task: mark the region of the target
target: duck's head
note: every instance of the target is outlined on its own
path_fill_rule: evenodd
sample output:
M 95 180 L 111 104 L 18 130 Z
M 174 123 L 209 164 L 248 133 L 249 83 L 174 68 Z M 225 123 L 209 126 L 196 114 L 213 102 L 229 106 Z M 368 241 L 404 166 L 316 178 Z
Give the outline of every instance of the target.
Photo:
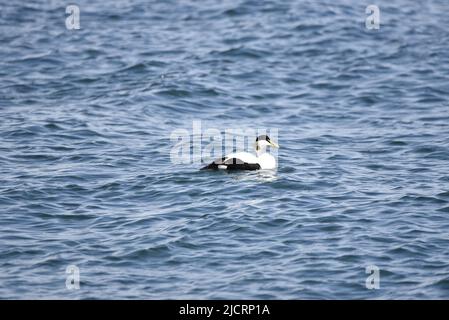
M 270 140 L 270 138 L 266 135 L 261 135 L 256 138 L 255 147 L 256 151 L 264 150 L 267 146 L 276 147 L 274 148 L 279 148 L 279 145 L 276 143 Z

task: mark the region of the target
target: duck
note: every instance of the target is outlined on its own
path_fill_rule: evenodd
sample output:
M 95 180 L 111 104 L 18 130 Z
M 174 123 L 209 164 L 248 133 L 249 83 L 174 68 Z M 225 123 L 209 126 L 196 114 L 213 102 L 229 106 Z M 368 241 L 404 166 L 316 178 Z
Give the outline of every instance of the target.
M 247 152 L 241 152 L 231 153 L 221 158 L 217 159 L 211 163 L 201 168 L 201 170 L 268 170 L 275 169 L 277 165 L 275 157 L 266 151 L 268 146 L 276 148 L 279 148 L 279 145 L 270 139 L 268 135 L 261 135 L 256 138 L 255 147 L 255 154 Z

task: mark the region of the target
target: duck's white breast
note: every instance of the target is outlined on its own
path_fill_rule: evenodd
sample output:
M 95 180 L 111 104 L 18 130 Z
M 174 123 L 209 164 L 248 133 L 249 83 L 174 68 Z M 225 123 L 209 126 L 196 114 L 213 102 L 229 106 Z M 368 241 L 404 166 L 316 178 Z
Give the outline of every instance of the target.
M 276 161 L 274 157 L 270 154 L 269 153 L 265 153 L 257 157 L 259 165 L 261 166 L 261 169 L 275 169 L 276 167 Z

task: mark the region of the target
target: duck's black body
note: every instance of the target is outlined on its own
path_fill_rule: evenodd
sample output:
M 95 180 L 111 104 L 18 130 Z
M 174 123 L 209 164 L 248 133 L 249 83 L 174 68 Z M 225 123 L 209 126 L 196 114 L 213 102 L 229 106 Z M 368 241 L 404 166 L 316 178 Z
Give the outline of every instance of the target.
M 216 170 L 220 169 L 219 167 L 220 165 L 222 169 L 227 170 L 258 170 L 261 168 L 259 164 L 255 163 L 248 163 L 244 162 L 241 160 L 236 158 L 232 158 L 226 159 L 226 157 L 222 157 L 221 159 L 218 159 L 206 166 L 200 169 L 203 170 Z

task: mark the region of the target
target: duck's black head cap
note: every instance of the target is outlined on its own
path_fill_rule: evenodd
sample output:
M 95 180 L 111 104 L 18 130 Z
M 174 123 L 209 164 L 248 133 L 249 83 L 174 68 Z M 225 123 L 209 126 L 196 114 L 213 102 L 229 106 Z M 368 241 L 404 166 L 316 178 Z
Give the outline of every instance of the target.
M 270 142 L 270 138 L 266 135 L 261 135 L 256 138 L 256 142 L 260 140 L 267 140 L 265 141 Z

